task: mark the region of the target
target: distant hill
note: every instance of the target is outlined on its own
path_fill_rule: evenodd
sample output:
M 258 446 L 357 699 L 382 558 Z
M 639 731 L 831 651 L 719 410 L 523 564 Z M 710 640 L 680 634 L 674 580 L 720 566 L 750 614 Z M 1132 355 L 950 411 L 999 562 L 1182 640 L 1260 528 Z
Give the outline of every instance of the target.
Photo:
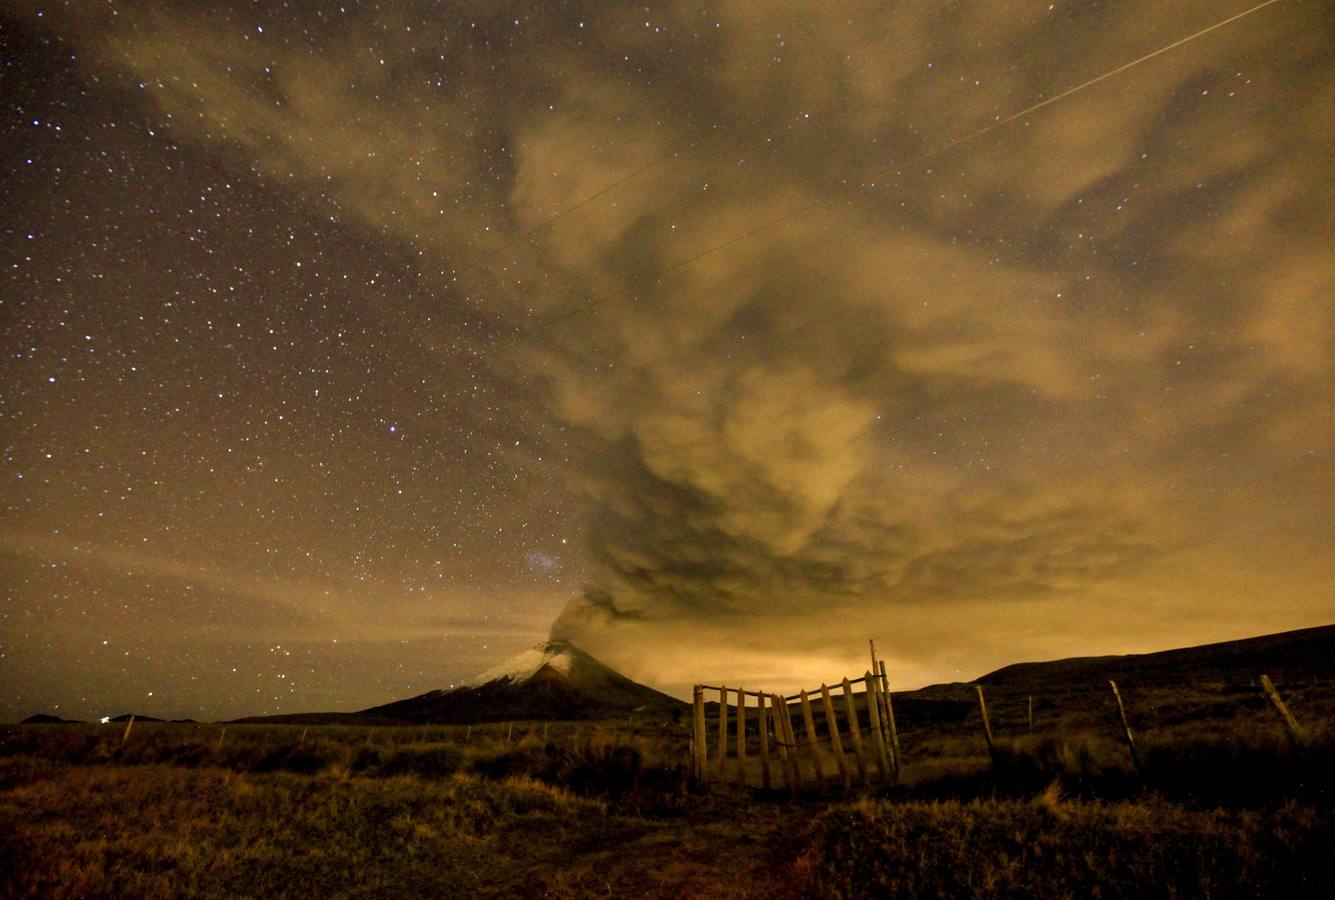
M 69 720 L 54 715 L 46 714 L 35 714 L 22 720 L 20 724 L 83 724 L 78 720 Z
M 978 719 L 977 686 L 983 686 L 993 718 L 1014 724 L 1026 716 L 1031 697 L 1037 721 L 1061 716 L 1068 723 L 1106 719 L 1112 698 L 1108 682 L 1116 680 L 1130 710 L 1143 721 L 1181 722 L 1234 716 L 1239 710 L 1264 711 L 1268 706 L 1258 686 L 1259 675 L 1267 673 L 1295 708 L 1309 715 L 1335 702 L 1335 626 L 1321 626 L 1269 635 L 1151 653 L 1073 658 L 1012 664 L 965 683 L 940 684 L 893 694 L 898 723 L 904 728 L 925 727 Z
M 1290 673 L 1306 678 L 1329 678 L 1335 675 L 1335 624 L 1243 639 L 1143 654 L 1068 658 L 1051 661 L 1012 664 L 979 677 L 972 683 L 1016 687 L 1065 682 L 1105 682 L 1110 679 L 1131 678 L 1142 681 L 1174 680 L 1184 678 L 1197 681 L 1250 682 L 1262 671 L 1281 681 Z
M 627 678 L 567 641 L 548 641 L 526 651 L 475 677 L 467 685 L 447 690 L 438 690 L 353 713 L 317 713 L 245 718 L 237 721 L 300 724 L 383 724 L 472 723 L 524 720 L 565 720 L 598 719 L 638 712 L 673 715 L 685 710 L 688 704 Z

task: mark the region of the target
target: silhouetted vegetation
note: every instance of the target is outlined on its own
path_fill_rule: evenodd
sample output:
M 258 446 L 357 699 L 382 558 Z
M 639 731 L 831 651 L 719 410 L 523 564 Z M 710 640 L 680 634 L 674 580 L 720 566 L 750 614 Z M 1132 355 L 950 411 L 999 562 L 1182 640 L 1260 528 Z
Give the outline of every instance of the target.
M 1055 898 L 1092 895 L 1134 897 L 1327 897 L 1332 869 L 1328 854 L 1333 836 L 1328 812 L 1290 802 L 1268 811 L 1191 810 L 1160 800 L 1102 803 L 1065 799 L 1054 785 L 1036 798 L 930 802 L 866 801 L 834 808 L 817 816 L 809 828 L 794 869 L 795 887 L 813 896 L 996 897 Z

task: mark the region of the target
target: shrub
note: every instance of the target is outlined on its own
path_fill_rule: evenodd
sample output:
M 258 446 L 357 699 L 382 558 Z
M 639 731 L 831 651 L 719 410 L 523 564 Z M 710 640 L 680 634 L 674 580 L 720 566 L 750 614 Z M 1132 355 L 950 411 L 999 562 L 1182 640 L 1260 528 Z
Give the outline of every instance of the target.
M 450 744 L 434 743 L 405 746 L 390 750 L 380 760 L 376 770 L 379 774 L 388 776 L 407 775 L 430 778 L 448 777 L 463 769 L 464 753 L 459 747 Z M 365 751 L 375 752 L 373 748 L 361 748 Z

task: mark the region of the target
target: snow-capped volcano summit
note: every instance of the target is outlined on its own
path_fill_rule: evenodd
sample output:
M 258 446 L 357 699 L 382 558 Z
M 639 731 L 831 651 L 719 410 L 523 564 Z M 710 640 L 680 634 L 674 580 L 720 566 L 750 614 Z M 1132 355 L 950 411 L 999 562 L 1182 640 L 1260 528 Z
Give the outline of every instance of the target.
M 409 722 L 474 722 L 531 719 L 582 719 L 599 718 L 639 711 L 667 712 L 685 707 L 684 702 L 631 680 L 567 641 L 545 641 L 479 674 L 462 686 L 447 690 L 439 690 L 365 711 L 369 715 Z
M 538 675 L 546 667 L 554 673 L 568 676 L 575 667 L 579 656 L 598 665 L 603 665 L 566 641 L 554 640 L 541 643 L 481 673 L 468 681 L 465 686 L 478 686 L 505 679 L 516 684 L 523 683 Z

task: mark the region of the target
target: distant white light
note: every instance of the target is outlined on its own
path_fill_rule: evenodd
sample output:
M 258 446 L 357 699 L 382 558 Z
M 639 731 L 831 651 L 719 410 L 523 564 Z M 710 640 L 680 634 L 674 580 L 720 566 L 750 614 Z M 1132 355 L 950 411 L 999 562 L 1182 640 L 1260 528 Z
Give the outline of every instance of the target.
M 109 724 L 111 720 L 109 716 L 104 716 L 99 719 L 101 724 Z

